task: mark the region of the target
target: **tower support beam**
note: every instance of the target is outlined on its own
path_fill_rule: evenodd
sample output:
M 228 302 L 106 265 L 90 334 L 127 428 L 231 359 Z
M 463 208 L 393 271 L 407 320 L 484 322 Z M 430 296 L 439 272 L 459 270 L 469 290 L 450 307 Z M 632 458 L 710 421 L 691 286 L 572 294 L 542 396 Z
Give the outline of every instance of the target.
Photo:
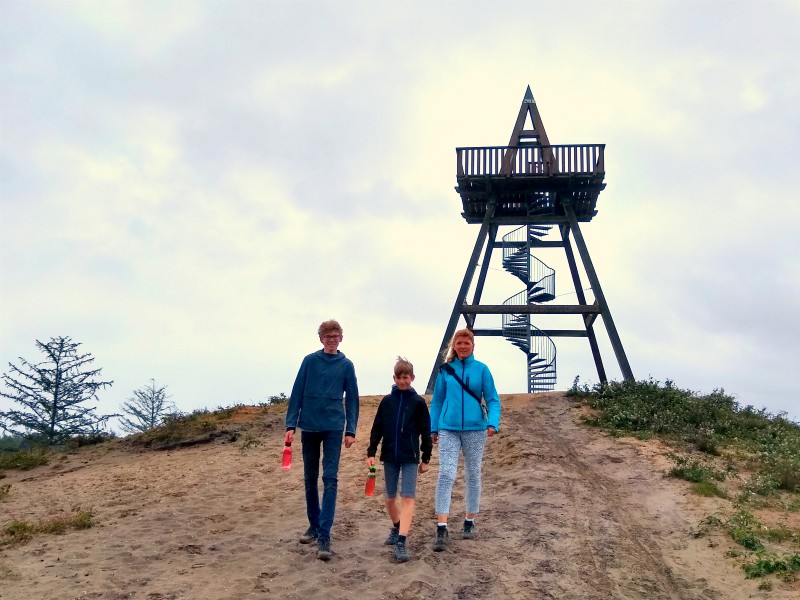
M 560 228 L 565 252 L 576 293 L 579 303 L 586 304 L 585 296 L 571 244 L 569 240 L 569 229 L 566 225 Z M 607 379 L 595 333 L 593 327 L 594 319 L 594 315 L 584 315 L 584 324 L 598 375 L 599 381 L 605 383 Z
M 634 377 L 604 295 L 576 217 L 571 201 L 567 199 L 563 199 L 564 210 L 568 219 L 569 227 L 576 244 L 592 289 L 599 305 L 600 311 L 614 352 L 624 379 L 633 381 Z
M 494 215 L 496 203 L 493 198 L 487 205 L 485 215 L 478 235 L 460 288 L 443 338 L 426 388 L 426 393 L 432 393 L 439 367 L 443 361 L 442 354 L 456 330 L 457 325 L 476 269 L 478 257 L 486 242 L 489 233 L 492 228 L 492 219 Z M 482 269 L 483 278 L 487 272 Z M 488 261 L 485 261 L 486 269 L 488 269 Z M 491 249 L 486 252 L 491 253 Z

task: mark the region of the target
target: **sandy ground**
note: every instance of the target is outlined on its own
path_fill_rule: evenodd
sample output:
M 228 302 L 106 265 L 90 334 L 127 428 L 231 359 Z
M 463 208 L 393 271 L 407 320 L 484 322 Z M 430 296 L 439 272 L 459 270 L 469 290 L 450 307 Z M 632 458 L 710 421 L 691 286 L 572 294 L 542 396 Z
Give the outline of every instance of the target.
M 430 550 L 434 533 L 433 496 L 437 466 L 435 449 L 431 472 L 420 477 L 415 521 L 409 538 L 410 562 L 395 564 L 391 547 L 382 545 L 389 527 L 381 496 L 364 497 L 366 437 L 379 399 L 363 398 L 359 437 L 353 449 L 343 451 L 331 561 L 317 561 L 314 548 L 296 542 L 306 525 L 299 447 L 295 449 L 295 464 L 289 472 L 280 470 L 284 407 L 243 410 L 237 416 L 240 430 L 236 442 L 226 437 L 209 444 L 170 451 L 139 450 L 118 442 L 71 453 L 52 463 L 27 472 L 9 471 L 1 482 L 12 484 L 10 496 L 0 506 L 0 527 L 14 519 L 34 521 L 79 507 L 93 510 L 97 526 L 60 535 L 38 535 L 26 544 L 0 549 L 0 599 L 5 600 L 99 598 L 230 600 L 247 598 L 328 599 L 504 598 L 509 599 L 800 599 L 800 586 L 773 579 L 773 590 L 761 591 L 726 554 L 726 540 L 692 536 L 702 518 L 717 510 L 721 501 L 690 495 L 687 483 L 663 477 L 670 464 L 657 443 L 615 439 L 579 424 L 580 406 L 556 392 L 550 394 L 503 396 L 502 433 L 488 441 L 484 471 L 484 489 L 477 540 L 461 540 L 459 525 L 463 508 L 463 480 L 455 486 L 450 547 L 439 554 Z

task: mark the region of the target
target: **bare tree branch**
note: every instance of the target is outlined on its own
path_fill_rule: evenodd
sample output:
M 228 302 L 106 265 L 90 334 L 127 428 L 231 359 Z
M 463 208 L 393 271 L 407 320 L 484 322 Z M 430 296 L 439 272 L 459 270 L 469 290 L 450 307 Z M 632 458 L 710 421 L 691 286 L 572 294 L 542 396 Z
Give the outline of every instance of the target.
M 164 417 L 174 412 L 177 409 L 166 394 L 166 386 L 157 387 L 154 379 L 151 379 L 149 385 L 133 391 L 134 396 L 121 405 L 122 412 L 132 418 L 120 417 L 120 428 L 129 433 L 135 433 L 147 431 L 162 424 Z

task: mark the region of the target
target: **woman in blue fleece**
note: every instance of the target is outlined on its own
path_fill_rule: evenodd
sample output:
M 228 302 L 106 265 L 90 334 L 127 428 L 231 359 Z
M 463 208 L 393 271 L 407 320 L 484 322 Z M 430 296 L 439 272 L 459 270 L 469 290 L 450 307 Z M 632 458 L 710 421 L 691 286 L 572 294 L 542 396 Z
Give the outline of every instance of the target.
M 435 509 L 438 518 L 437 531 L 433 551 L 443 551 L 449 542 L 447 524 L 453 487 L 457 472 L 459 453 L 463 453 L 466 488 L 466 513 L 463 532 L 463 539 L 471 539 L 475 536 L 474 518 L 479 511 L 483 452 L 487 437 L 491 437 L 499 430 L 500 402 L 491 373 L 486 365 L 473 358 L 474 334 L 468 329 L 461 329 L 455 333 L 450 343 L 445 360 L 436 379 L 430 407 L 432 441 L 439 446 L 439 469 L 435 499 Z M 486 413 L 480 398 L 486 401 Z
M 298 540 L 304 544 L 317 543 L 317 557 L 323 561 L 331 558 L 330 533 L 334 518 L 338 485 L 338 472 L 343 434 L 345 447 L 350 448 L 355 440 L 359 408 L 359 399 L 354 364 L 337 348 L 344 337 L 342 329 L 338 321 L 330 320 L 319 325 L 318 333 L 323 349 L 308 355 L 303 359 L 291 393 L 287 409 L 285 442 L 291 444 L 297 426 L 302 430 L 301 435 L 306 504 L 309 528 Z M 322 461 L 323 492 L 321 506 L 318 490 L 320 457 Z

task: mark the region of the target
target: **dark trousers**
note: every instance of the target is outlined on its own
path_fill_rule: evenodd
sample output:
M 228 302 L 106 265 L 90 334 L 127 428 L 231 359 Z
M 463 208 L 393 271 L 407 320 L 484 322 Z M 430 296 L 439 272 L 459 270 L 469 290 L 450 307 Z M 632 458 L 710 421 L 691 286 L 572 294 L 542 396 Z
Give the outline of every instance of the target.
M 305 490 L 307 514 L 310 526 L 318 532 L 319 539 L 330 539 L 330 533 L 334 518 L 338 485 L 338 471 L 343 438 L 343 431 L 302 431 L 301 435 Z M 320 458 L 322 462 L 322 471 L 323 491 L 321 507 L 318 488 Z

